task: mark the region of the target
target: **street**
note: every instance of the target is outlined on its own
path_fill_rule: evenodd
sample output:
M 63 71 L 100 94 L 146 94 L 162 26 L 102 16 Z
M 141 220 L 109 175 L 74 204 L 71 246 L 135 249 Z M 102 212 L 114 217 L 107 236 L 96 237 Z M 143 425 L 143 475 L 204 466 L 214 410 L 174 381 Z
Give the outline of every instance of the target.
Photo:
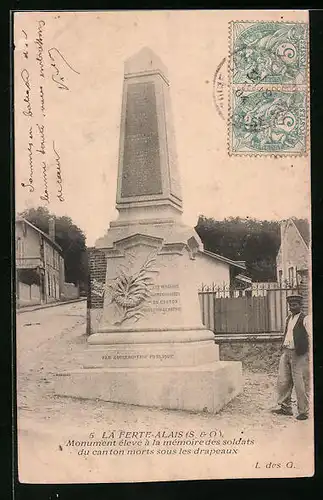
M 86 305 L 86 301 L 46 308 L 33 311 L 17 313 L 16 334 L 17 360 L 17 387 L 18 409 L 35 410 L 35 397 L 38 405 L 41 401 L 40 394 L 45 395 L 52 375 L 61 370 L 70 369 L 73 358 L 68 356 L 69 351 L 80 344 L 84 344 Z
M 76 398 L 61 397 L 56 395 L 54 382 L 56 373 L 78 368 L 78 356 L 86 347 L 86 301 L 17 314 L 17 384 L 19 475 L 21 482 L 101 482 L 106 480 L 106 467 L 109 462 L 109 480 L 123 481 L 124 475 L 124 464 L 118 461 L 123 457 L 104 458 L 78 456 L 77 450 L 65 447 L 69 439 L 85 440 L 93 431 L 97 434 L 116 429 L 165 430 L 180 431 L 184 428 L 208 432 L 215 428 L 222 430 L 227 437 L 251 439 L 260 446 L 248 449 L 239 463 L 244 461 L 246 456 L 251 462 L 253 454 L 257 461 L 263 450 L 270 456 L 283 441 L 290 444 L 285 448 L 291 453 L 291 446 L 295 445 L 294 455 L 302 458 L 308 464 L 312 456 L 311 436 L 312 430 L 312 421 L 298 422 L 293 418 L 273 415 L 269 411 L 274 402 L 276 373 L 244 371 L 245 382 L 244 391 L 217 414 L 197 413 L 165 410 Z M 166 473 L 156 458 L 149 458 L 152 476 L 161 481 L 163 474 L 179 479 L 184 466 L 195 473 L 197 477 L 217 477 L 227 473 L 218 468 L 216 473 L 200 458 L 197 465 L 187 461 L 177 468 L 177 476 L 169 463 Z M 127 463 L 128 479 L 142 478 L 148 461 L 143 457 L 143 464 L 136 456 L 136 462 Z

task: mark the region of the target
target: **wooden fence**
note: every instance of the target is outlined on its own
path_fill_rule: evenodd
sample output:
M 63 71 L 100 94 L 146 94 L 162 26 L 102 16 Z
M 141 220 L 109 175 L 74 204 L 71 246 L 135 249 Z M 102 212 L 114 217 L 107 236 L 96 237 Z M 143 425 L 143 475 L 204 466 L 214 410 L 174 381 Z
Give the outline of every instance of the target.
M 294 293 L 298 293 L 298 288 L 291 287 L 287 288 L 262 288 L 262 292 L 258 294 L 241 293 L 241 290 L 231 289 L 224 287 L 204 287 L 200 290 L 199 295 L 203 324 L 209 329 L 215 332 L 215 334 L 250 334 L 281 333 L 283 332 L 288 309 L 286 297 Z

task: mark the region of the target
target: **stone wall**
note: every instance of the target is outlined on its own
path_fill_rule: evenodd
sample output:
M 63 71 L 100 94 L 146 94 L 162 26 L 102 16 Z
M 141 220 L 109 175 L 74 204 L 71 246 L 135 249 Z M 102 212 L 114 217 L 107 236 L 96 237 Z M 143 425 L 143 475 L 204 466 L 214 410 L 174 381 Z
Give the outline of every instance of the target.
M 63 286 L 63 291 L 62 295 L 63 295 L 62 299 L 65 300 L 70 300 L 79 298 L 79 287 L 77 286 L 73 283 L 69 283 L 65 282 Z
M 37 305 L 41 303 L 40 292 L 39 285 L 34 284 L 30 285 L 17 281 L 16 285 L 18 289 L 19 286 L 18 295 L 18 299 L 17 303 L 18 307 L 28 306 L 33 305 Z
M 258 341 L 222 341 L 216 342 L 219 344 L 220 358 L 223 361 L 241 361 L 244 369 L 247 369 L 253 371 L 263 371 L 273 373 L 277 373 L 281 352 L 282 340 L 278 339 L 265 341 L 262 340 Z
M 196 256 L 194 260 L 189 263 L 198 279 L 198 288 L 200 288 L 202 284 L 204 285 L 211 286 L 213 285 L 222 287 L 222 286 L 230 284 L 230 267 L 228 263 L 222 261 L 212 257 L 200 251 Z

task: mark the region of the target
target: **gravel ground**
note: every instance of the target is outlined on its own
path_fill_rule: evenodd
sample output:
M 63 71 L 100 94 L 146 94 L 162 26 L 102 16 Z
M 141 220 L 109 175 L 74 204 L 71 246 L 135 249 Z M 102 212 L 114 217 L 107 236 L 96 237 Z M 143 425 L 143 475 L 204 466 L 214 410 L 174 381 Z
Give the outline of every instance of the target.
M 313 450 L 311 440 L 313 431 L 312 420 L 299 422 L 290 417 L 279 417 L 270 413 L 270 409 L 274 404 L 276 373 L 244 371 L 244 391 L 216 415 L 155 409 L 89 400 L 59 397 L 55 395 L 53 380 L 56 373 L 78 368 L 78 355 L 85 349 L 85 303 L 77 303 L 17 315 L 17 393 L 20 479 L 24 482 L 61 482 L 132 481 L 145 480 L 148 475 L 155 480 L 212 477 L 250 477 L 276 477 L 277 471 L 267 470 L 264 462 L 260 472 L 254 469 L 257 459 L 264 461 L 263 452 L 267 451 L 265 457 L 281 461 L 282 450 L 286 451 L 286 460 L 298 456 L 298 471 L 284 470 L 283 475 L 311 475 Z M 192 429 L 196 436 L 197 430 L 208 433 L 220 430 L 227 437 L 241 437 L 253 439 L 256 445 L 246 451 L 233 470 L 228 468 L 227 457 L 218 463 L 215 472 L 213 456 L 212 467 L 206 457 L 199 459 L 198 464 L 182 459 L 180 466 L 172 463 L 176 458 L 156 462 L 156 457 L 136 457 L 124 473 L 124 464 L 119 462 L 123 457 L 102 458 L 77 456 L 77 450 L 66 449 L 66 442 L 71 438 L 85 440 L 93 430 L 97 435 L 119 429 L 164 430 L 175 431 Z M 109 474 L 105 471 L 109 463 Z M 236 458 L 231 457 L 231 465 Z

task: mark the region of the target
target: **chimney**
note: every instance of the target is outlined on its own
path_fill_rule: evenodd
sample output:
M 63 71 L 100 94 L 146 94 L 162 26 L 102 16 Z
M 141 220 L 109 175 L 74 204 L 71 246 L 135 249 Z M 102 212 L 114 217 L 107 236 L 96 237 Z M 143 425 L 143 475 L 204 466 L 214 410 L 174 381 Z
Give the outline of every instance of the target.
M 55 240 L 55 220 L 52 216 L 49 220 L 49 236 L 54 242 Z
M 283 219 L 280 223 L 280 233 L 281 243 L 282 243 L 285 230 L 286 226 L 286 221 L 284 220 Z

